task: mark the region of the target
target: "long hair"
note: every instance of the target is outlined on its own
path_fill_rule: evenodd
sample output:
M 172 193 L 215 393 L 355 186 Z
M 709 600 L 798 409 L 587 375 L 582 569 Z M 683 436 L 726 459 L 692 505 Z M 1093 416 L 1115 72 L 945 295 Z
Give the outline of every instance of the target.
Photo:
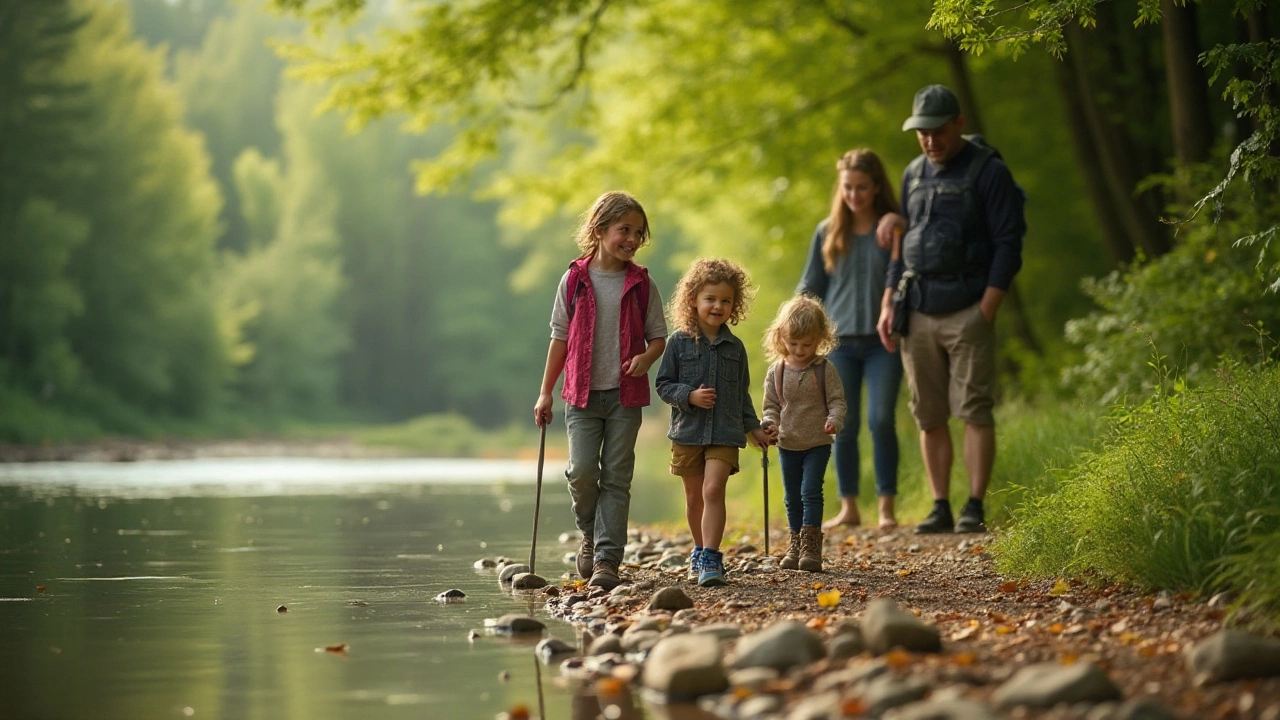
M 746 317 L 754 292 L 750 285 L 750 279 L 745 270 L 731 261 L 720 258 L 697 258 L 680 279 L 668 305 L 669 316 L 673 327 L 695 337 L 700 334 L 696 308 L 697 293 L 706 285 L 724 283 L 734 290 L 734 305 L 727 321 L 729 325 L 735 325 Z
M 593 256 L 598 249 L 600 240 L 608 228 L 628 212 L 635 211 L 641 215 L 643 223 L 640 233 L 641 242 L 639 248 L 648 244 L 650 233 L 647 215 L 637 199 L 625 191 L 611 191 L 602 194 L 580 218 L 580 223 L 574 235 L 574 240 L 581 251 L 580 259 Z
M 773 362 L 788 356 L 787 341 L 810 337 L 815 338 L 817 342 L 816 355 L 823 358 L 835 348 L 837 343 L 836 328 L 819 302 L 811 296 L 802 294 L 794 297 L 781 305 L 774 320 L 767 330 L 763 344 L 768 358 Z
M 873 202 L 873 209 L 877 219 L 888 213 L 899 211 L 899 206 L 882 162 L 876 153 L 868 149 L 861 148 L 847 151 L 836 163 L 837 179 L 826 227 L 822 250 L 825 271 L 829 273 L 834 270 L 836 260 L 848 252 L 848 234 L 853 228 L 853 214 L 844 201 L 840 186 L 839 173 L 845 171 L 859 171 L 865 173 L 879 189 Z

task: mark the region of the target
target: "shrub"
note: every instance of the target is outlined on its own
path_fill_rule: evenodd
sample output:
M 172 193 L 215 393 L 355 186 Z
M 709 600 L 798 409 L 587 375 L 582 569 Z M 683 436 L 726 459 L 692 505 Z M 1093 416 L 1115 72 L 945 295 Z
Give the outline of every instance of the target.
M 1134 583 L 1144 587 L 1204 591 L 1225 588 L 1240 590 L 1251 563 L 1268 561 L 1261 538 L 1280 531 L 1280 483 L 1280 365 L 1272 363 L 1253 368 L 1226 364 L 1205 386 L 1174 393 L 1160 389 L 1137 408 L 1118 408 L 1099 449 L 1082 455 L 1070 468 L 1053 472 L 1043 483 L 1053 491 L 1033 494 L 1015 513 L 1015 523 L 993 546 L 1000 571 L 1016 576 L 1090 575 L 1098 580 Z M 1280 597 L 1276 572 L 1268 589 L 1257 587 L 1250 591 L 1259 597 Z

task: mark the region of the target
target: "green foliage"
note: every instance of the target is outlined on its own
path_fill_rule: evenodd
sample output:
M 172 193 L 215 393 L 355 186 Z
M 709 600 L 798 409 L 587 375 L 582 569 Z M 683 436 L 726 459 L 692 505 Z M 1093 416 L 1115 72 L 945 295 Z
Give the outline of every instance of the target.
M 1233 604 L 1232 620 L 1270 632 L 1280 631 L 1280 563 L 1276 563 L 1275 548 L 1280 547 L 1280 529 L 1268 531 L 1252 531 L 1242 544 L 1241 551 L 1222 558 L 1218 575 L 1214 579 L 1215 586 L 1233 589 L 1238 594 Z M 1267 519 L 1273 528 L 1280 524 L 1273 509 L 1269 516 L 1262 510 L 1253 516 L 1255 520 Z
M 994 547 L 1000 571 L 1016 576 L 1090 575 L 1101 581 L 1132 582 L 1144 587 L 1180 590 L 1211 590 L 1240 581 L 1238 576 L 1216 575 L 1219 562 L 1280 529 L 1280 487 L 1274 483 L 1280 469 L 1280 364 L 1255 368 L 1228 366 L 1207 383 L 1175 394 L 1159 391 L 1139 407 L 1118 408 L 1111 419 L 1109 432 L 1097 450 L 1081 455 L 1070 467 L 1046 475 L 1015 514 L 1016 522 Z M 1230 567 L 1240 568 L 1259 559 L 1235 559 Z
M 419 455 L 443 457 L 472 457 L 482 454 L 489 454 L 500 448 L 510 450 L 536 445 L 537 440 L 528 426 L 511 426 L 501 431 L 485 431 L 475 425 L 465 416 L 458 413 L 447 413 L 421 416 L 395 425 L 369 427 L 352 432 L 352 438 L 362 445 L 388 447 L 411 451 Z
M 1182 370 L 1187 383 L 1205 382 L 1222 356 L 1249 358 L 1256 362 L 1275 356 L 1277 346 L 1270 333 L 1280 325 L 1280 304 L 1265 293 L 1266 284 L 1258 264 L 1275 263 L 1276 253 L 1265 248 L 1259 258 L 1233 247 L 1233 240 L 1244 228 L 1256 226 L 1266 210 L 1239 193 L 1229 212 L 1217 224 L 1200 217 L 1182 227 L 1179 246 L 1160 258 L 1084 282 L 1084 289 L 1100 309 L 1066 324 L 1066 339 L 1082 347 L 1084 359 L 1063 371 L 1064 380 L 1083 397 L 1097 397 L 1103 403 L 1113 403 L 1131 395 L 1146 395 L 1163 376 L 1150 372 L 1149 361 L 1153 350 L 1159 356 L 1171 358 Z

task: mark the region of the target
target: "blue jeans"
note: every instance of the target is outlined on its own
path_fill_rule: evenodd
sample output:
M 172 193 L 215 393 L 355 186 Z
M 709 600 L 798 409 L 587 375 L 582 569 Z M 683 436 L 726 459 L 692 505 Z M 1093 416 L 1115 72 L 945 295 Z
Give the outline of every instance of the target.
M 899 354 L 886 351 L 877 336 L 841 336 L 837 347 L 829 355 L 841 379 L 845 391 L 848 407 L 844 425 L 835 438 L 834 452 L 839 491 L 841 498 L 857 497 L 861 469 L 858 442 L 861 408 L 861 389 L 865 377 L 868 392 L 867 423 L 872 437 L 873 457 L 878 496 L 897 495 L 897 478 L 899 459 L 899 449 L 895 425 L 895 409 L 903 375 L 903 368 Z
M 823 482 L 831 451 L 831 445 L 820 445 L 807 450 L 797 451 L 778 448 L 779 462 L 783 474 L 784 500 L 789 527 L 793 532 L 799 531 L 802 526 L 820 526 L 823 515 Z
M 595 538 L 595 561 L 606 560 L 616 564 L 621 562 L 626 542 L 630 495 L 635 461 L 634 449 L 642 418 L 642 408 L 621 406 L 618 389 L 590 392 L 587 408 L 566 407 L 565 414 L 569 455 L 566 473 L 576 527 L 584 533 Z

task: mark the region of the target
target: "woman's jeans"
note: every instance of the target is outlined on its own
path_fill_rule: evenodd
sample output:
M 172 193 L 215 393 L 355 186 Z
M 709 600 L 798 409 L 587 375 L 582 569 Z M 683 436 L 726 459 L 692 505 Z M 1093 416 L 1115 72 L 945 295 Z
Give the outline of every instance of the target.
M 876 335 L 865 336 L 841 336 L 837 347 L 828 355 L 842 381 L 848 405 L 844 426 L 835 438 L 834 452 L 839 491 L 841 498 L 852 498 L 858 495 L 861 464 L 858 443 L 861 408 L 861 391 L 864 378 L 867 386 L 867 422 L 871 434 L 877 494 L 881 496 L 896 496 L 899 452 L 895 423 L 895 409 L 903 375 L 903 368 L 899 354 L 887 352 Z
M 630 492 L 635 461 L 635 445 L 642 418 L 642 408 L 621 406 L 618 389 L 590 392 L 587 408 L 566 405 L 565 413 L 569 455 L 566 473 L 576 527 L 595 539 L 595 561 L 606 560 L 618 565 L 621 561 L 627 538 Z
M 783 477 L 784 499 L 789 528 L 794 532 L 799 531 L 802 526 L 817 526 L 821 524 L 823 515 L 823 482 L 831 451 L 831 445 L 821 445 L 802 451 L 795 451 L 778 448 L 778 455 Z

